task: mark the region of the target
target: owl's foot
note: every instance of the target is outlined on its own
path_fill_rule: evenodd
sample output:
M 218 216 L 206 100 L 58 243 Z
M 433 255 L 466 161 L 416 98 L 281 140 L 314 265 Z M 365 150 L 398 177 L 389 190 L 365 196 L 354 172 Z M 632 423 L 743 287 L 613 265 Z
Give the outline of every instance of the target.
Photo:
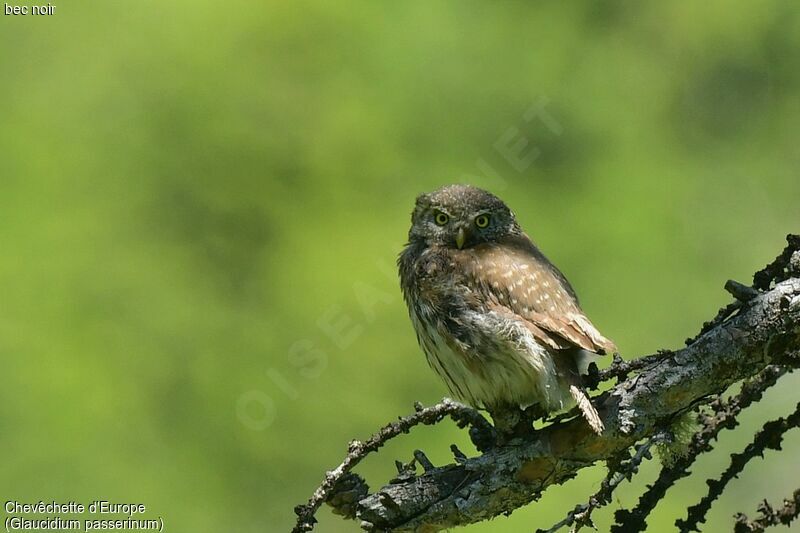
M 501 446 L 509 443 L 515 439 L 524 439 L 528 438 L 536 432 L 532 425 L 534 421 L 544 416 L 545 412 L 538 406 L 531 406 L 524 410 L 521 409 L 517 406 L 507 405 L 489 410 L 492 417 L 497 434 L 497 445 Z
M 534 422 L 537 420 L 544 420 L 548 414 L 546 410 L 539 404 L 533 404 L 524 409 L 524 413 L 530 422 Z
M 488 427 L 480 427 L 473 425 L 469 430 L 469 436 L 478 451 L 485 452 L 493 448 L 498 445 L 498 433 L 495 428 L 487 424 Z

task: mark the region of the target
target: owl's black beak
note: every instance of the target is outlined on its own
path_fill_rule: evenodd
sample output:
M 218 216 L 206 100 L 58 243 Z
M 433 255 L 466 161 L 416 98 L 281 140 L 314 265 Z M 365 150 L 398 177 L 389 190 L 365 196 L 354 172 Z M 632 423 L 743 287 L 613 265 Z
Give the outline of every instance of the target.
M 458 249 L 462 249 L 464 244 L 466 240 L 466 233 L 464 228 L 463 227 L 459 227 L 455 239 L 456 245 Z

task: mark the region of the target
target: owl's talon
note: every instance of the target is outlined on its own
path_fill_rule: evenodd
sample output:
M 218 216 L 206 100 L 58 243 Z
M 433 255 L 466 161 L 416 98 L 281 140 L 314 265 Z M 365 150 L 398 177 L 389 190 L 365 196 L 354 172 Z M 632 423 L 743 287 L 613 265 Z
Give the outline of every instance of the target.
M 495 429 L 491 427 L 487 428 L 472 426 L 469 430 L 469 435 L 472 442 L 478 451 L 482 452 L 486 452 L 494 448 L 497 444 L 497 433 Z
M 525 418 L 532 422 L 539 420 L 544 420 L 548 415 L 547 411 L 538 404 L 534 404 L 524 409 L 523 413 Z

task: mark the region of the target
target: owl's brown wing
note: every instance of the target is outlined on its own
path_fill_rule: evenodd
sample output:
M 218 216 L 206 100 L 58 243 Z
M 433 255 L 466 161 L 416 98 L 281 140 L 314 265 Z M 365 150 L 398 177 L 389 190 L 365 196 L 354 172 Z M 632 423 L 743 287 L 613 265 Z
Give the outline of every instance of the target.
M 615 344 L 600 333 L 582 311 L 572 288 L 558 269 L 523 235 L 507 239 L 500 243 L 487 243 L 461 251 L 457 256 L 471 288 L 479 293 L 487 306 L 494 311 L 523 321 L 538 341 L 556 350 L 578 347 L 594 353 L 603 354 L 617 350 Z

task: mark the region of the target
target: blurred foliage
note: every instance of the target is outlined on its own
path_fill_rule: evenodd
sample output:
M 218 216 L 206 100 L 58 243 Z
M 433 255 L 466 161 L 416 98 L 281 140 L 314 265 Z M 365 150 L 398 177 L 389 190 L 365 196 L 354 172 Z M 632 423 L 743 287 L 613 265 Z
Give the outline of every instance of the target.
M 404 242 L 414 196 L 445 183 L 467 181 L 487 186 L 510 203 L 525 227 L 574 283 L 591 318 L 630 357 L 681 344 L 728 299 L 721 286 L 728 277 L 743 281 L 779 252 L 785 233 L 798 230 L 800 98 L 800 17 L 793 3 L 669 2 L 392 3 L 128 1 L 59 3 L 54 17 L 0 17 L 0 246 L 0 361 L 3 379 L 0 389 L 0 493 L 2 499 L 142 502 L 173 531 L 287 531 L 293 510 L 344 454 L 347 442 L 412 409 L 412 401 L 434 402 L 446 392 L 418 349 L 398 289 L 393 263 Z M 710 514 L 710 528 L 728 530 L 735 510 L 751 510 L 762 497 L 777 501 L 795 489 L 800 437 L 789 434 L 785 453 L 746 471 Z M 599 466 L 509 517 L 470 527 L 469 531 L 528 531 L 551 524 L 596 487 L 604 472 Z M 436 463 L 450 462 L 449 443 L 469 449 L 466 436 L 451 424 L 416 431 L 365 462 L 360 471 L 377 487 L 418 446 Z M 752 431 L 726 435 L 650 520 L 654 531 L 665 531 L 704 491 L 705 483 L 749 437 Z M 789 378 L 742 420 L 749 429 L 795 405 L 798 380 Z M 535 160 L 515 168 L 495 145 L 503 138 L 527 141 Z M 641 481 L 619 490 L 618 500 L 629 506 L 656 470 L 652 463 Z M 358 527 L 322 512 L 320 531 L 356 531 Z M 524 114 L 543 102 L 551 122 Z M 596 514 L 601 531 L 607 527 L 614 505 Z

